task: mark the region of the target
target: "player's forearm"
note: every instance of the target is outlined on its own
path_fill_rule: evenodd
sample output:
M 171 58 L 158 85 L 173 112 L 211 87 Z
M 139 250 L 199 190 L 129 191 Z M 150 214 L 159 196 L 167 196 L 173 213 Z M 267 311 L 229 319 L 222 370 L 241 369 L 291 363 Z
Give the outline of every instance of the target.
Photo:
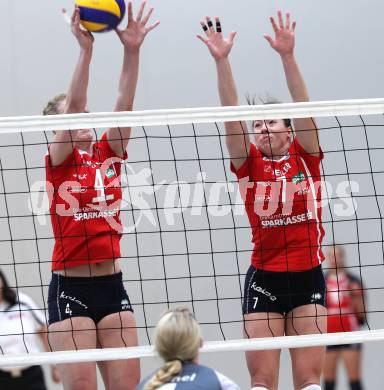
M 125 49 L 124 52 L 124 57 L 122 69 L 120 78 L 119 87 L 119 92 L 118 97 L 115 108 L 115 111 L 128 111 L 132 110 L 135 96 L 138 79 L 139 69 L 139 49 L 132 51 Z
M 243 162 L 237 158 L 240 158 L 247 156 L 249 148 L 249 136 L 247 132 L 245 123 L 236 121 L 234 122 L 225 122 L 226 138 L 226 144 L 231 158 L 237 159 L 234 163 L 236 167 Z M 222 106 L 234 106 L 238 105 L 238 98 L 236 86 L 228 58 L 224 58 L 216 61 L 219 94 Z
M 360 320 L 364 320 L 365 318 L 365 304 L 364 297 L 361 291 L 357 290 L 356 291 L 352 296 L 353 300 L 353 303 L 356 315 Z
M 52 349 L 49 344 L 48 337 L 48 331 L 46 326 L 42 326 L 39 330 L 38 335 L 40 339 L 43 346 L 44 350 L 48 352 L 52 351 Z
M 92 57 L 92 49 L 81 49 L 78 61 L 74 72 L 71 81 L 67 96 L 66 103 L 66 113 L 75 112 L 82 112 L 85 110 L 87 103 L 87 92 L 89 80 L 89 70 Z
M 309 101 L 309 97 L 304 79 L 303 78 L 299 67 L 296 61 L 294 54 L 293 53 L 281 57 L 282 62 L 286 78 L 287 84 L 291 97 L 294 102 L 305 102 Z
M 222 106 L 234 106 L 238 105 L 238 99 L 236 87 L 230 64 L 228 58 L 224 58 L 216 61 L 217 72 L 218 82 L 218 88 L 220 99 Z

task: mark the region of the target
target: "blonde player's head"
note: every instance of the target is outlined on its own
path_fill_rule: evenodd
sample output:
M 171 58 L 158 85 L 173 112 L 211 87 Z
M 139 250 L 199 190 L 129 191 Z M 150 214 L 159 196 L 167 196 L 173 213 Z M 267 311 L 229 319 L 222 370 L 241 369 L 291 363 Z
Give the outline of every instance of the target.
M 145 386 L 143 390 L 153 390 L 170 381 L 173 377 L 181 372 L 183 362 L 195 361 L 197 359 L 199 350 L 202 344 L 202 338 L 200 326 L 191 313 L 187 308 L 177 308 L 167 312 L 162 316 L 155 329 L 155 346 L 158 353 L 166 362 L 150 380 Z
M 60 93 L 52 98 L 47 104 L 43 111 L 43 115 L 59 115 L 64 114 L 66 103 L 67 95 L 64 93 Z M 85 150 L 89 149 L 93 141 L 93 133 L 91 129 L 80 129 L 78 130 L 72 130 L 72 140 L 80 149 Z M 57 134 L 54 130 L 52 134 Z M 86 114 L 89 111 L 85 110 Z
M 47 104 L 43 111 L 43 115 L 54 115 L 63 114 L 64 112 L 65 105 L 66 101 L 66 97 L 67 97 L 65 93 L 60 93 L 51 99 Z

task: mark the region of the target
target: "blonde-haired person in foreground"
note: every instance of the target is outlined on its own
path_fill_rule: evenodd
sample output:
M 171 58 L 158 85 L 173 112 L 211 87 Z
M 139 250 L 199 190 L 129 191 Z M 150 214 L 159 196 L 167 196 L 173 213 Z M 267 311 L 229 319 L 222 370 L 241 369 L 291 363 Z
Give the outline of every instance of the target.
M 208 390 L 239 390 L 240 388 L 228 378 L 214 370 L 198 363 L 199 349 L 203 343 L 200 326 L 191 313 L 187 308 L 177 308 L 167 312 L 162 316 L 157 325 L 155 331 L 155 346 L 158 353 L 166 362 L 161 368 L 141 382 L 135 390 L 152 390 L 156 389 L 169 390 L 188 390 L 193 389 Z

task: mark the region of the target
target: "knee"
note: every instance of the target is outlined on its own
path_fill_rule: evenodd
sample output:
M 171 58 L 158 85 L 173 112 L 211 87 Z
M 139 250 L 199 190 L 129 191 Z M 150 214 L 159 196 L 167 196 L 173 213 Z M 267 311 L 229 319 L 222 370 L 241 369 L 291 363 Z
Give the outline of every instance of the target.
M 74 382 L 73 382 L 69 388 L 72 390 L 95 390 L 95 386 L 89 381 L 84 379 L 80 379 Z
M 307 367 L 307 368 L 295 373 L 296 375 L 296 380 L 295 382 L 300 390 L 321 390 L 320 381 L 321 374 L 321 370 L 314 368 L 312 369 Z
M 140 368 L 139 364 L 134 367 L 131 366 L 119 371 L 112 371 L 107 375 L 107 379 L 106 390 L 135 390 L 140 381 Z
M 274 369 L 268 365 L 268 367 L 265 367 L 261 364 L 255 365 L 257 364 L 248 365 L 251 382 L 251 390 L 270 390 L 278 387 L 276 381 L 278 377 L 277 376 Z

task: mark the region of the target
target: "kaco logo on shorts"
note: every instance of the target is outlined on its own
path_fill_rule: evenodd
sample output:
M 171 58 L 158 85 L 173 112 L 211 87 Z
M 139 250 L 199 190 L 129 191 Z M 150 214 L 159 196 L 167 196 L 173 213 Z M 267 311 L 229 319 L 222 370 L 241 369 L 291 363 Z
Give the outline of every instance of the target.
M 255 291 L 259 292 L 268 297 L 272 301 L 276 301 L 277 299 L 277 297 L 273 295 L 268 291 L 266 289 L 256 285 L 256 282 L 254 282 L 251 286 L 251 288 Z

